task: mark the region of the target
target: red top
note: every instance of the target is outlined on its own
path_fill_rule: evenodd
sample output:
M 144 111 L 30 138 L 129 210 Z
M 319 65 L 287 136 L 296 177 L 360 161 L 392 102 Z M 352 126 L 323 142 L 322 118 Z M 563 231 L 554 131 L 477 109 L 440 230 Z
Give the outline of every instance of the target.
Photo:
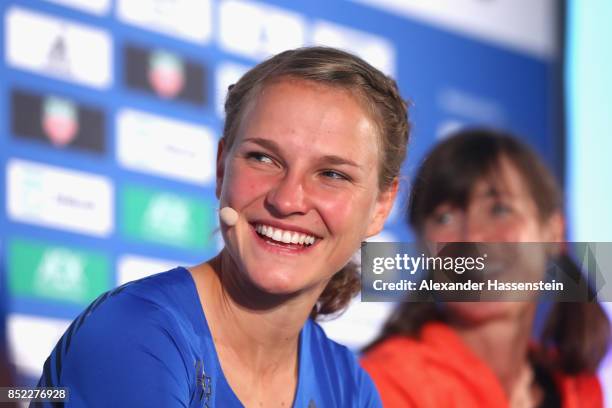
M 374 381 L 378 389 L 385 407 L 409 407 L 428 408 L 461 407 L 509 407 L 508 399 L 500 383 L 491 369 L 468 348 L 453 329 L 443 323 L 429 323 L 423 327 L 420 339 L 401 336 L 392 337 L 375 347 L 362 358 L 361 363 Z M 603 396 L 600 384 L 595 375 L 584 375 L 570 376 L 555 372 L 554 377 L 560 394 L 563 408 L 603 408 Z

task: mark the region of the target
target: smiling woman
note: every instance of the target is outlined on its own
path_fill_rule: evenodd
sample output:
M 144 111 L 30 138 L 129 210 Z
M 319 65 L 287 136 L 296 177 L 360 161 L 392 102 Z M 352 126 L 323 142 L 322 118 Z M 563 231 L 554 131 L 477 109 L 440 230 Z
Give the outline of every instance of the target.
M 225 130 L 218 146 L 216 193 L 222 209 L 221 231 L 226 245 L 216 257 L 191 268 L 182 267 L 125 285 L 101 296 L 72 324 L 47 361 L 39 386 L 69 386 L 72 406 L 189 407 L 287 406 L 302 407 L 374 407 L 382 405 L 374 385 L 347 348 L 329 340 L 314 319 L 342 311 L 360 287 L 357 272 L 349 262 L 363 240 L 380 232 L 397 193 L 399 169 L 407 151 L 408 131 L 407 110 L 394 81 L 357 57 L 335 49 L 316 47 L 286 51 L 256 66 L 228 90 Z

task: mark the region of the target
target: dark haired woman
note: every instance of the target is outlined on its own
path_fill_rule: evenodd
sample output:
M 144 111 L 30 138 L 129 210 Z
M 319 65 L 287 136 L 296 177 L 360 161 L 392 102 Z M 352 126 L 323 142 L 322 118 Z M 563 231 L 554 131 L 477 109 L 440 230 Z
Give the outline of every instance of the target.
M 362 363 L 377 385 L 385 407 L 557 407 L 570 408 L 603 406 L 602 391 L 595 373 L 609 345 L 610 327 L 606 314 L 598 303 L 556 303 L 552 308 L 540 342 L 535 345 L 531 338 L 537 301 L 510 302 L 402 303 L 387 322 L 380 337 L 368 348 Z M 563 238 L 562 197 L 553 177 L 534 153 L 511 136 L 483 129 L 463 130 L 437 145 L 426 158 L 416 175 L 409 203 L 408 220 L 421 240 L 432 242 L 560 242 Z
M 72 324 L 46 363 L 40 386 L 69 386 L 71 406 L 84 407 L 380 407 L 378 392 L 348 349 L 328 339 L 313 318 L 341 311 L 360 288 L 357 274 L 347 263 L 365 238 L 380 232 L 397 193 L 399 170 L 405 154 L 408 135 L 407 111 L 394 81 L 353 55 L 329 48 L 307 48 L 284 52 L 254 67 L 230 88 L 225 106 L 226 123 L 218 151 L 216 193 L 220 202 L 224 247 L 216 257 L 190 269 L 180 268 L 122 286 L 100 297 Z

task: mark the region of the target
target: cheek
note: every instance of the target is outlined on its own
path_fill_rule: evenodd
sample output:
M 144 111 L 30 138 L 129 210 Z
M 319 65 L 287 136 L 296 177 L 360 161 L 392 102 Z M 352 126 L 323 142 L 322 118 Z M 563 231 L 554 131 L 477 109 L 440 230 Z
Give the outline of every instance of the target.
M 225 176 L 221 193 L 221 200 L 227 203 L 237 209 L 241 209 L 256 198 L 265 194 L 272 182 L 270 176 L 264 176 L 260 173 L 253 171 L 246 166 L 234 165 L 228 168 Z
M 431 242 L 455 242 L 460 241 L 459 236 L 458 238 L 458 233 L 450 229 L 434 229 L 428 231 L 424 233 L 424 237 L 426 241 Z
M 457 228 L 453 226 L 443 225 L 435 225 L 431 222 L 426 222 L 423 228 L 422 238 L 428 242 L 456 242 L 461 241 L 460 236 L 460 232 Z
M 510 220 L 499 228 L 497 230 L 500 235 L 499 240 L 505 242 L 537 242 L 541 240 L 538 224 L 529 220 L 521 219 L 517 219 L 513 220 Z
M 324 221 L 333 234 L 352 232 L 357 235 L 356 239 L 361 240 L 365 235 L 371 210 L 372 202 L 371 197 L 360 194 L 356 194 L 346 191 L 321 191 L 314 196 L 314 203 Z

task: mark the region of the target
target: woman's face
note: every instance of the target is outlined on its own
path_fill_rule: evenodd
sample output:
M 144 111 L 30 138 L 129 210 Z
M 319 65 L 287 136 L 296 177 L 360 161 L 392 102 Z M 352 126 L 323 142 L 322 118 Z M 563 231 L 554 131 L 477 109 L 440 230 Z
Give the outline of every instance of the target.
M 234 228 L 222 227 L 227 250 L 238 267 L 256 286 L 269 293 L 286 294 L 309 290 L 321 290 L 330 278 L 345 265 L 364 239 L 380 232 L 395 196 L 396 188 L 380 194 L 378 189 L 379 139 L 375 125 L 355 97 L 346 91 L 306 81 L 285 79 L 267 84 L 257 98 L 246 109 L 231 150 L 224 152 L 221 143 L 218 164 L 217 194 L 222 206 L 231 206 L 242 215 Z
M 508 158 L 501 156 L 497 170 L 492 176 L 484 177 L 474 185 L 465 209 L 454 207 L 447 203 L 441 203 L 424 223 L 423 238 L 432 242 L 482 242 L 499 244 L 487 244 L 482 246 L 488 257 L 485 263 L 485 279 L 499 279 L 503 281 L 539 281 L 543 276 L 547 255 L 547 246 L 527 243 L 559 242 L 563 235 L 563 221 L 558 213 L 542 221 L 536 204 L 520 172 Z M 478 321 L 500 315 L 519 313 L 528 305 L 524 302 L 455 302 L 448 305 L 450 309 L 464 318 L 473 321 Z M 515 295 L 511 300 L 526 300 Z
M 428 241 L 441 242 L 544 242 L 552 239 L 550 227 L 541 221 L 537 206 L 528 189 L 521 174 L 508 158 L 501 156 L 496 174 L 490 177 L 484 177 L 474 185 L 465 209 L 456 208 L 447 203 L 443 203 L 436 208 L 430 217 L 426 219 L 424 226 L 424 236 Z

